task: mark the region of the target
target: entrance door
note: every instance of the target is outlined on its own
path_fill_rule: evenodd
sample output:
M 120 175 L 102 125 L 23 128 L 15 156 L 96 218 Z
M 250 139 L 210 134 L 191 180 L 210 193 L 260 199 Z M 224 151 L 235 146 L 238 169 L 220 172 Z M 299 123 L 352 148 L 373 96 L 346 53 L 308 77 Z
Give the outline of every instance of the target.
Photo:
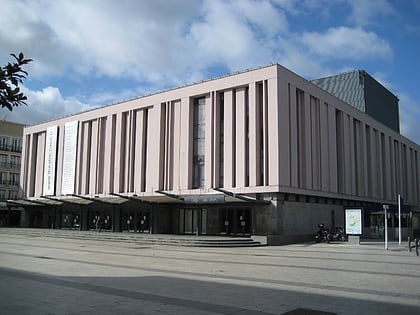
M 221 234 L 228 235 L 251 235 L 251 209 L 247 209 L 237 208 L 239 209 L 231 208 L 222 208 L 221 211 L 220 220 Z
M 198 234 L 203 235 L 207 234 L 207 209 L 187 208 L 183 209 L 179 209 L 179 234 Z
M 150 231 L 150 213 L 147 211 L 141 211 L 138 213 L 137 222 L 138 232 L 143 233 L 149 233 Z

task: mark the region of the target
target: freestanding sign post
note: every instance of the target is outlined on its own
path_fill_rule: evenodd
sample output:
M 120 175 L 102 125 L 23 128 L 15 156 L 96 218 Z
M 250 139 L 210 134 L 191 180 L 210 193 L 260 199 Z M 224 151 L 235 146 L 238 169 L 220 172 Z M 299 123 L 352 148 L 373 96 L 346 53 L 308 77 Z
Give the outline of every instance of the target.
M 364 233 L 362 232 L 363 224 L 363 216 L 362 209 L 353 208 L 345 209 L 345 232 L 348 236 L 349 240 L 349 243 L 356 244 L 360 244 L 360 236 Z
M 389 205 L 384 204 L 383 206 L 384 212 L 384 222 L 385 244 L 385 249 L 388 250 L 388 229 L 387 210 L 389 209 Z
M 402 244 L 402 238 L 401 221 L 401 212 L 402 202 L 402 198 L 400 194 L 398 196 L 398 213 L 399 235 L 399 246 L 403 245 Z

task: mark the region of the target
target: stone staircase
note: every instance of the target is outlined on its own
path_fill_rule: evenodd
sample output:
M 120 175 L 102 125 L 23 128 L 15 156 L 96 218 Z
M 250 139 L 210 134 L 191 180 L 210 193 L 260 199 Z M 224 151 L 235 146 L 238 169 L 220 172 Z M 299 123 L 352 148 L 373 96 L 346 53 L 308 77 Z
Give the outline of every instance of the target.
M 262 243 L 249 237 L 207 236 L 184 235 L 162 234 L 147 234 L 123 232 L 120 233 L 104 231 L 100 232 L 58 229 L 12 228 L 0 228 L 0 234 L 5 234 L 24 235 L 30 237 L 48 237 L 72 239 L 79 239 L 101 241 L 106 241 L 144 244 L 153 244 L 181 246 L 210 247 L 248 247 L 263 246 Z

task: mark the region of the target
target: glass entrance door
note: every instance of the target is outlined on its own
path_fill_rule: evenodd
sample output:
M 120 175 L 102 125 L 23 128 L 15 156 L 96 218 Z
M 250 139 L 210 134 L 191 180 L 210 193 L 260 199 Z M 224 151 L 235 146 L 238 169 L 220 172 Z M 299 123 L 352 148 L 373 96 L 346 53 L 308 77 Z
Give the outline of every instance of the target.
M 147 211 L 140 211 L 138 214 L 137 220 L 137 224 L 138 232 L 143 233 L 149 233 L 150 231 L 150 213 Z
M 237 209 L 233 208 L 230 209 L 226 208 L 222 208 L 220 215 L 220 222 L 221 234 L 226 235 L 251 235 L 251 209 L 240 209 L 242 208 Z
M 188 208 L 179 209 L 179 228 L 178 232 L 181 234 L 198 234 L 203 235 L 207 234 L 207 209 Z

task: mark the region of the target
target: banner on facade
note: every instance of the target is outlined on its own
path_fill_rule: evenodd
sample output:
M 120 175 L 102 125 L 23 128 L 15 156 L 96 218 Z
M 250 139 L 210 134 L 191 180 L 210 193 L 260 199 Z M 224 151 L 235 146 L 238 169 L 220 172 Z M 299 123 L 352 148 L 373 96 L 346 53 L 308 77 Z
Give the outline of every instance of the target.
M 77 144 L 78 128 L 78 121 L 73 121 L 65 124 L 64 137 L 63 160 L 62 186 L 62 194 L 73 194 L 74 192 L 75 181 L 76 163 Z
M 362 215 L 362 209 L 345 209 L 345 233 L 348 235 L 362 235 L 363 219 L 362 221 L 363 216 Z
M 45 149 L 44 169 L 43 194 L 46 195 L 54 195 L 55 191 L 55 174 L 56 166 L 57 144 L 57 136 L 58 126 L 52 126 L 47 128 L 46 134 Z

